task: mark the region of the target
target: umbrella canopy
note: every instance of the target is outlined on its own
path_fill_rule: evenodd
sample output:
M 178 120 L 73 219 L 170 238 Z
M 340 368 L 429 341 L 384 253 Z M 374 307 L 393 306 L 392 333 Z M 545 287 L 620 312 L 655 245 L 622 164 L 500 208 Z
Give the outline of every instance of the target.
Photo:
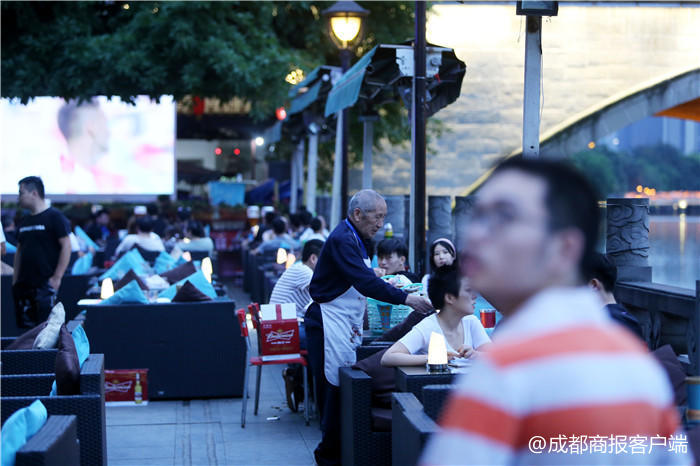
M 372 113 L 374 108 L 388 102 L 403 98 L 409 108 L 412 85 L 413 63 L 413 46 L 409 44 L 381 44 L 376 46 L 353 65 L 333 87 L 326 101 L 325 114 L 327 116 L 358 103 L 362 108 L 362 113 Z M 455 101 L 459 96 L 464 75 L 466 71 L 466 64 L 457 58 L 453 49 L 428 44 L 426 48 L 426 112 L 428 117 Z

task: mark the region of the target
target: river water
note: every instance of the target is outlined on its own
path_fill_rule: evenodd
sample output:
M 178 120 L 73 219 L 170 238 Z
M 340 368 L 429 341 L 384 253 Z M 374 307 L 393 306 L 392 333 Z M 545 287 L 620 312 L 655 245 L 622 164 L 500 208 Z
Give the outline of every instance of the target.
M 700 216 L 688 216 L 681 214 L 664 216 L 654 215 L 649 217 L 650 223 L 649 239 L 650 243 L 649 264 L 652 268 L 652 282 L 676 286 L 695 290 L 695 281 L 700 279 Z

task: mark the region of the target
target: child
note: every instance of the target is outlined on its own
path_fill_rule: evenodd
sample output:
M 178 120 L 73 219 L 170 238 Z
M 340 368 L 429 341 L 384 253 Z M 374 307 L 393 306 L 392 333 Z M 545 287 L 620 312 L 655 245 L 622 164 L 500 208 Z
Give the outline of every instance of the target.
M 426 364 L 430 336 L 433 331 L 442 334 L 445 338 L 449 358 L 469 358 L 489 347 L 490 340 L 479 320 L 473 315 L 476 296 L 469 287 L 468 280 L 460 275 L 454 267 L 443 267 L 430 276 L 429 285 L 429 296 L 435 307 L 441 310 L 436 314 L 430 315 L 414 326 L 412 330 L 387 350 L 380 362 L 384 366 L 417 365 Z

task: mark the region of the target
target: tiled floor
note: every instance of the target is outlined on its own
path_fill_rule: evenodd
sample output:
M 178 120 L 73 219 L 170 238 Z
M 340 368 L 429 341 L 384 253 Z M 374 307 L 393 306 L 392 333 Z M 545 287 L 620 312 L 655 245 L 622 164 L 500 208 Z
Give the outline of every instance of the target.
M 299 413 L 292 413 L 287 407 L 281 366 L 264 367 L 261 384 L 260 410 L 257 416 L 253 415 L 255 378 L 251 377 L 249 389 L 251 393 L 248 404 L 245 429 L 240 426 L 242 398 L 151 402 L 146 406 L 123 406 L 106 408 L 108 463 L 112 466 L 183 465 L 314 465 L 313 451 L 321 437 L 318 419 L 312 419 L 309 426 L 305 425 L 301 406 Z M 230 287 L 230 294 L 239 306 L 249 303 L 249 297 L 239 289 Z

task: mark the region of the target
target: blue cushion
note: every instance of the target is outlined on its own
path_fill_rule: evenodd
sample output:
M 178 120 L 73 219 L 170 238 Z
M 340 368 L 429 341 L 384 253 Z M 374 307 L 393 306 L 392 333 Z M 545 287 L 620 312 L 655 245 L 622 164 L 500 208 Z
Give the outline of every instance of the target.
M 89 236 L 80 226 L 76 226 L 74 230 L 75 235 L 84 241 L 88 247 L 93 249 L 95 250 L 99 249 L 99 247 Z
M 81 368 L 84 362 L 90 354 L 90 347 L 88 339 L 86 334 L 82 325 L 78 325 L 72 332 L 72 337 L 74 341 L 80 364 Z
M 160 293 L 159 296 L 168 298 L 172 300 L 176 294 L 178 285 L 183 285 L 186 281 L 190 281 L 200 291 L 215 300 L 217 296 L 216 292 L 211 283 L 209 283 L 200 269 L 197 272 L 175 283 Z
M 156 258 L 154 266 L 154 269 L 157 274 L 160 274 L 169 270 L 175 267 L 177 261 L 171 256 L 162 250 Z
M 72 267 L 71 271 L 72 275 L 82 275 L 87 274 L 92 265 L 93 259 L 93 254 L 89 252 L 76 260 Z
M 14 413 L 7 419 L 2 427 L 1 436 L 1 458 L 2 466 L 13 466 L 15 463 L 15 456 L 17 451 L 33 436 L 44 426 L 48 416 L 47 411 L 44 405 L 38 399 L 29 406 L 20 409 Z
M 146 304 L 149 302 L 146 296 L 141 289 L 136 280 L 133 280 L 113 294 L 114 295 L 100 303 L 103 305 L 109 305 L 131 303 L 137 303 Z
M 99 277 L 100 282 L 106 278 L 110 278 L 113 280 L 118 280 L 124 276 L 131 268 L 139 275 L 143 275 L 147 272 L 144 267 L 145 261 L 137 249 L 131 249 L 118 260 L 105 272 Z
M 8 242 L 6 242 L 6 253 L 16 253 L 17 249 L 16 246 L 15 246 Z

